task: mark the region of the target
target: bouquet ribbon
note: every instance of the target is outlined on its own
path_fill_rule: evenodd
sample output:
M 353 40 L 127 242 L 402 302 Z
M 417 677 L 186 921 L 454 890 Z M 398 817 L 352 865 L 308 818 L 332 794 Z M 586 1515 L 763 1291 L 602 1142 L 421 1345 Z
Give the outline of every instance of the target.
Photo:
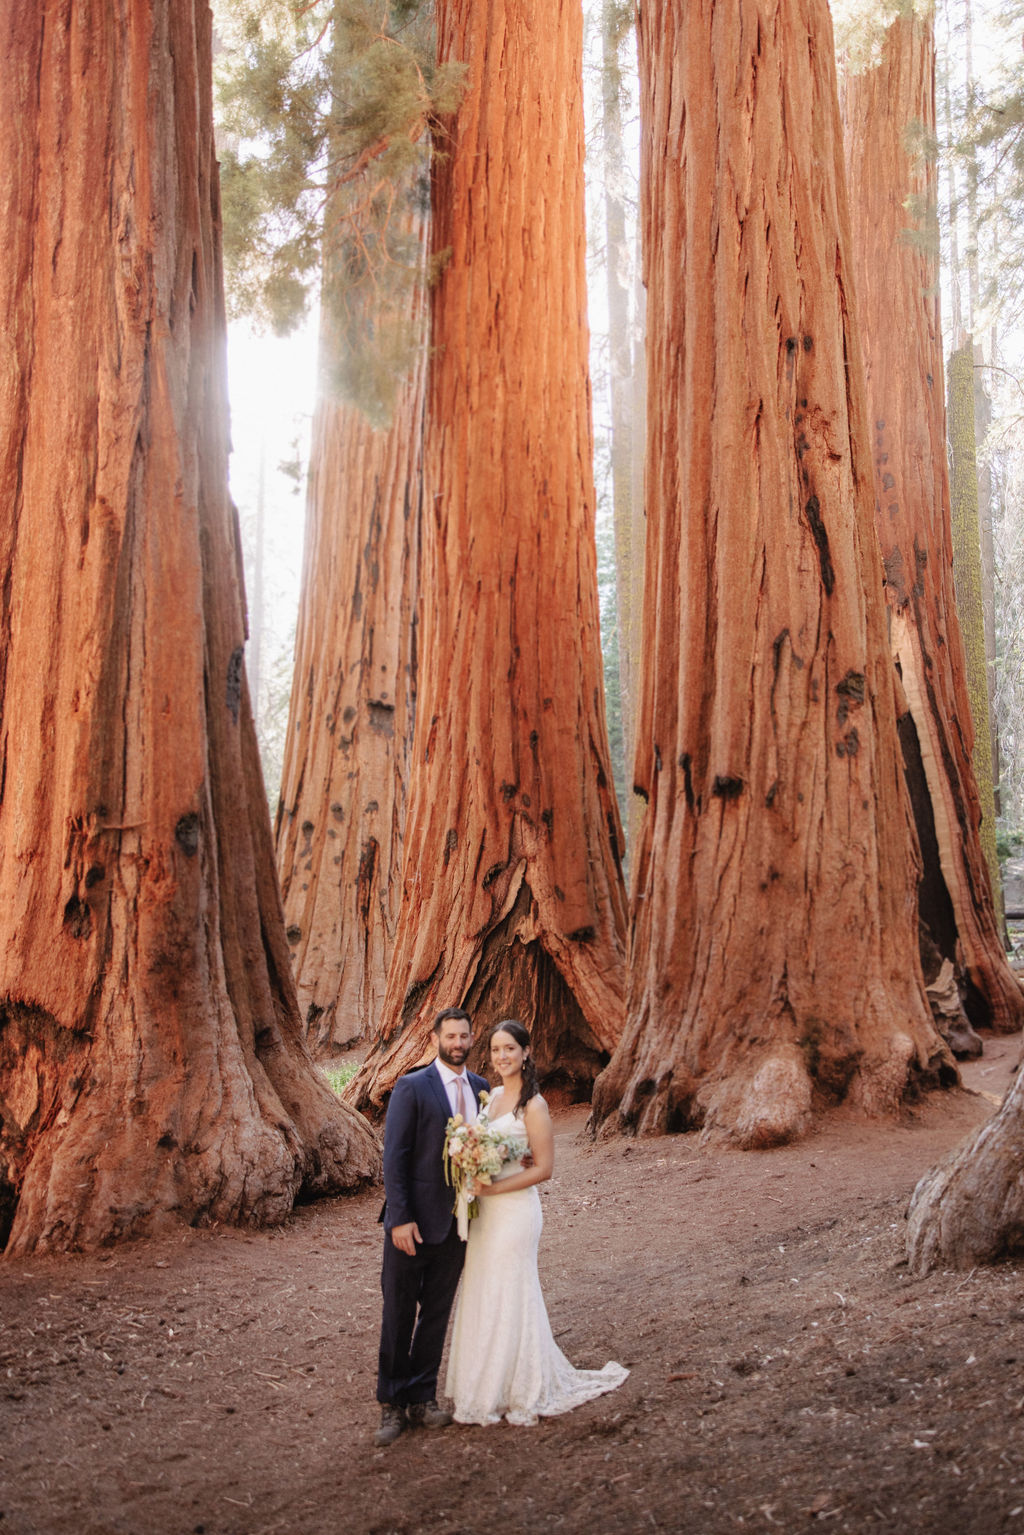
M 464 1185 L 458 1190 L 455 1211 L 459 1238 L 464 1242 L 468 1239 L 471 1200 Z

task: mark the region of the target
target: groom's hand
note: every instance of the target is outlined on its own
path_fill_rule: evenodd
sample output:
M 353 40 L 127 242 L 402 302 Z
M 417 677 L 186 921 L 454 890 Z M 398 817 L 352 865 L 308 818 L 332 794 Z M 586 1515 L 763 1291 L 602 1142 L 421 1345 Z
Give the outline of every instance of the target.
M 422 1243 L 422 1238 L 416 1221 L 393 1227 L 391 1235 L 395 1247 L 409 1256 L 415 1256 L 417 1244 Z

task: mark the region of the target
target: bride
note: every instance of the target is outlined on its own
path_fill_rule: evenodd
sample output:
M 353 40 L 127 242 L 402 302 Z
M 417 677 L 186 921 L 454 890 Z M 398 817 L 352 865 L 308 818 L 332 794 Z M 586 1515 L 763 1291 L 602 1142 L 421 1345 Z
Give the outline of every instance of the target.
M 491 1061 L 501 1080 L 483 1111 L 487 1124 L 518 1148 L 518 1156 L 504 1166 L 491 1185 L 476 1185 L 481 1211 L 470 1226 L 465 1265 L 455 1319 L 446 1386 L 454 1402 L 454 1419 L 463 1424 L 491 1424 L 505 1417 L 510 1424 L 533 1425 L 539 1417 L 558 1415 L 619 1386 L 630 1372 L 615 1362 L 599 1370 L 576 1370 L 554 1342 L 539 1282 L 537 1256 L 543 1215 L 536 1186 L 552 1177 L 554 1161 L 554 1133 L 547 1105 L 539 1093 L 528 1031 L 517 1020 L 504 1020 L 491 1033 Z M 522 1165 L 528 1151 L 532 1164 Z

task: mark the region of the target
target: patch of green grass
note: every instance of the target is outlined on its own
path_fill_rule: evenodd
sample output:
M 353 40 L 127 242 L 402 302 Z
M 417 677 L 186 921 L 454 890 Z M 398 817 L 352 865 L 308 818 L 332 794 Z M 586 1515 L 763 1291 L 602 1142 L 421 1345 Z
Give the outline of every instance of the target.
M 322 1068 L 328 1084 L 336 1095 L 340 1096 L 345 1087 L 355 1074 L 358 1068 L 358 1063 L 353 1061 Z

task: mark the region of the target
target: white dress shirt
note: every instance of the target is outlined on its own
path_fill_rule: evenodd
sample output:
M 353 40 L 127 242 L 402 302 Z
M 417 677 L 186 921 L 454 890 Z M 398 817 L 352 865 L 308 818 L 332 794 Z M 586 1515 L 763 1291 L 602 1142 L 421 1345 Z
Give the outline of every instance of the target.
M 459 1073 L 436 1057 L 434 1064 L 444 1084 L 453 1117 L 457 1112 L 463 1112 L 464 1120 L 470 1124 L 476 1122 L 478 1111 L 472 1087 L 465 1072 Z M 463 1110 L 459 1107 L 457 1082 L 461 1079 L 465 1085 L 464 1095 L 467 1107 Z

